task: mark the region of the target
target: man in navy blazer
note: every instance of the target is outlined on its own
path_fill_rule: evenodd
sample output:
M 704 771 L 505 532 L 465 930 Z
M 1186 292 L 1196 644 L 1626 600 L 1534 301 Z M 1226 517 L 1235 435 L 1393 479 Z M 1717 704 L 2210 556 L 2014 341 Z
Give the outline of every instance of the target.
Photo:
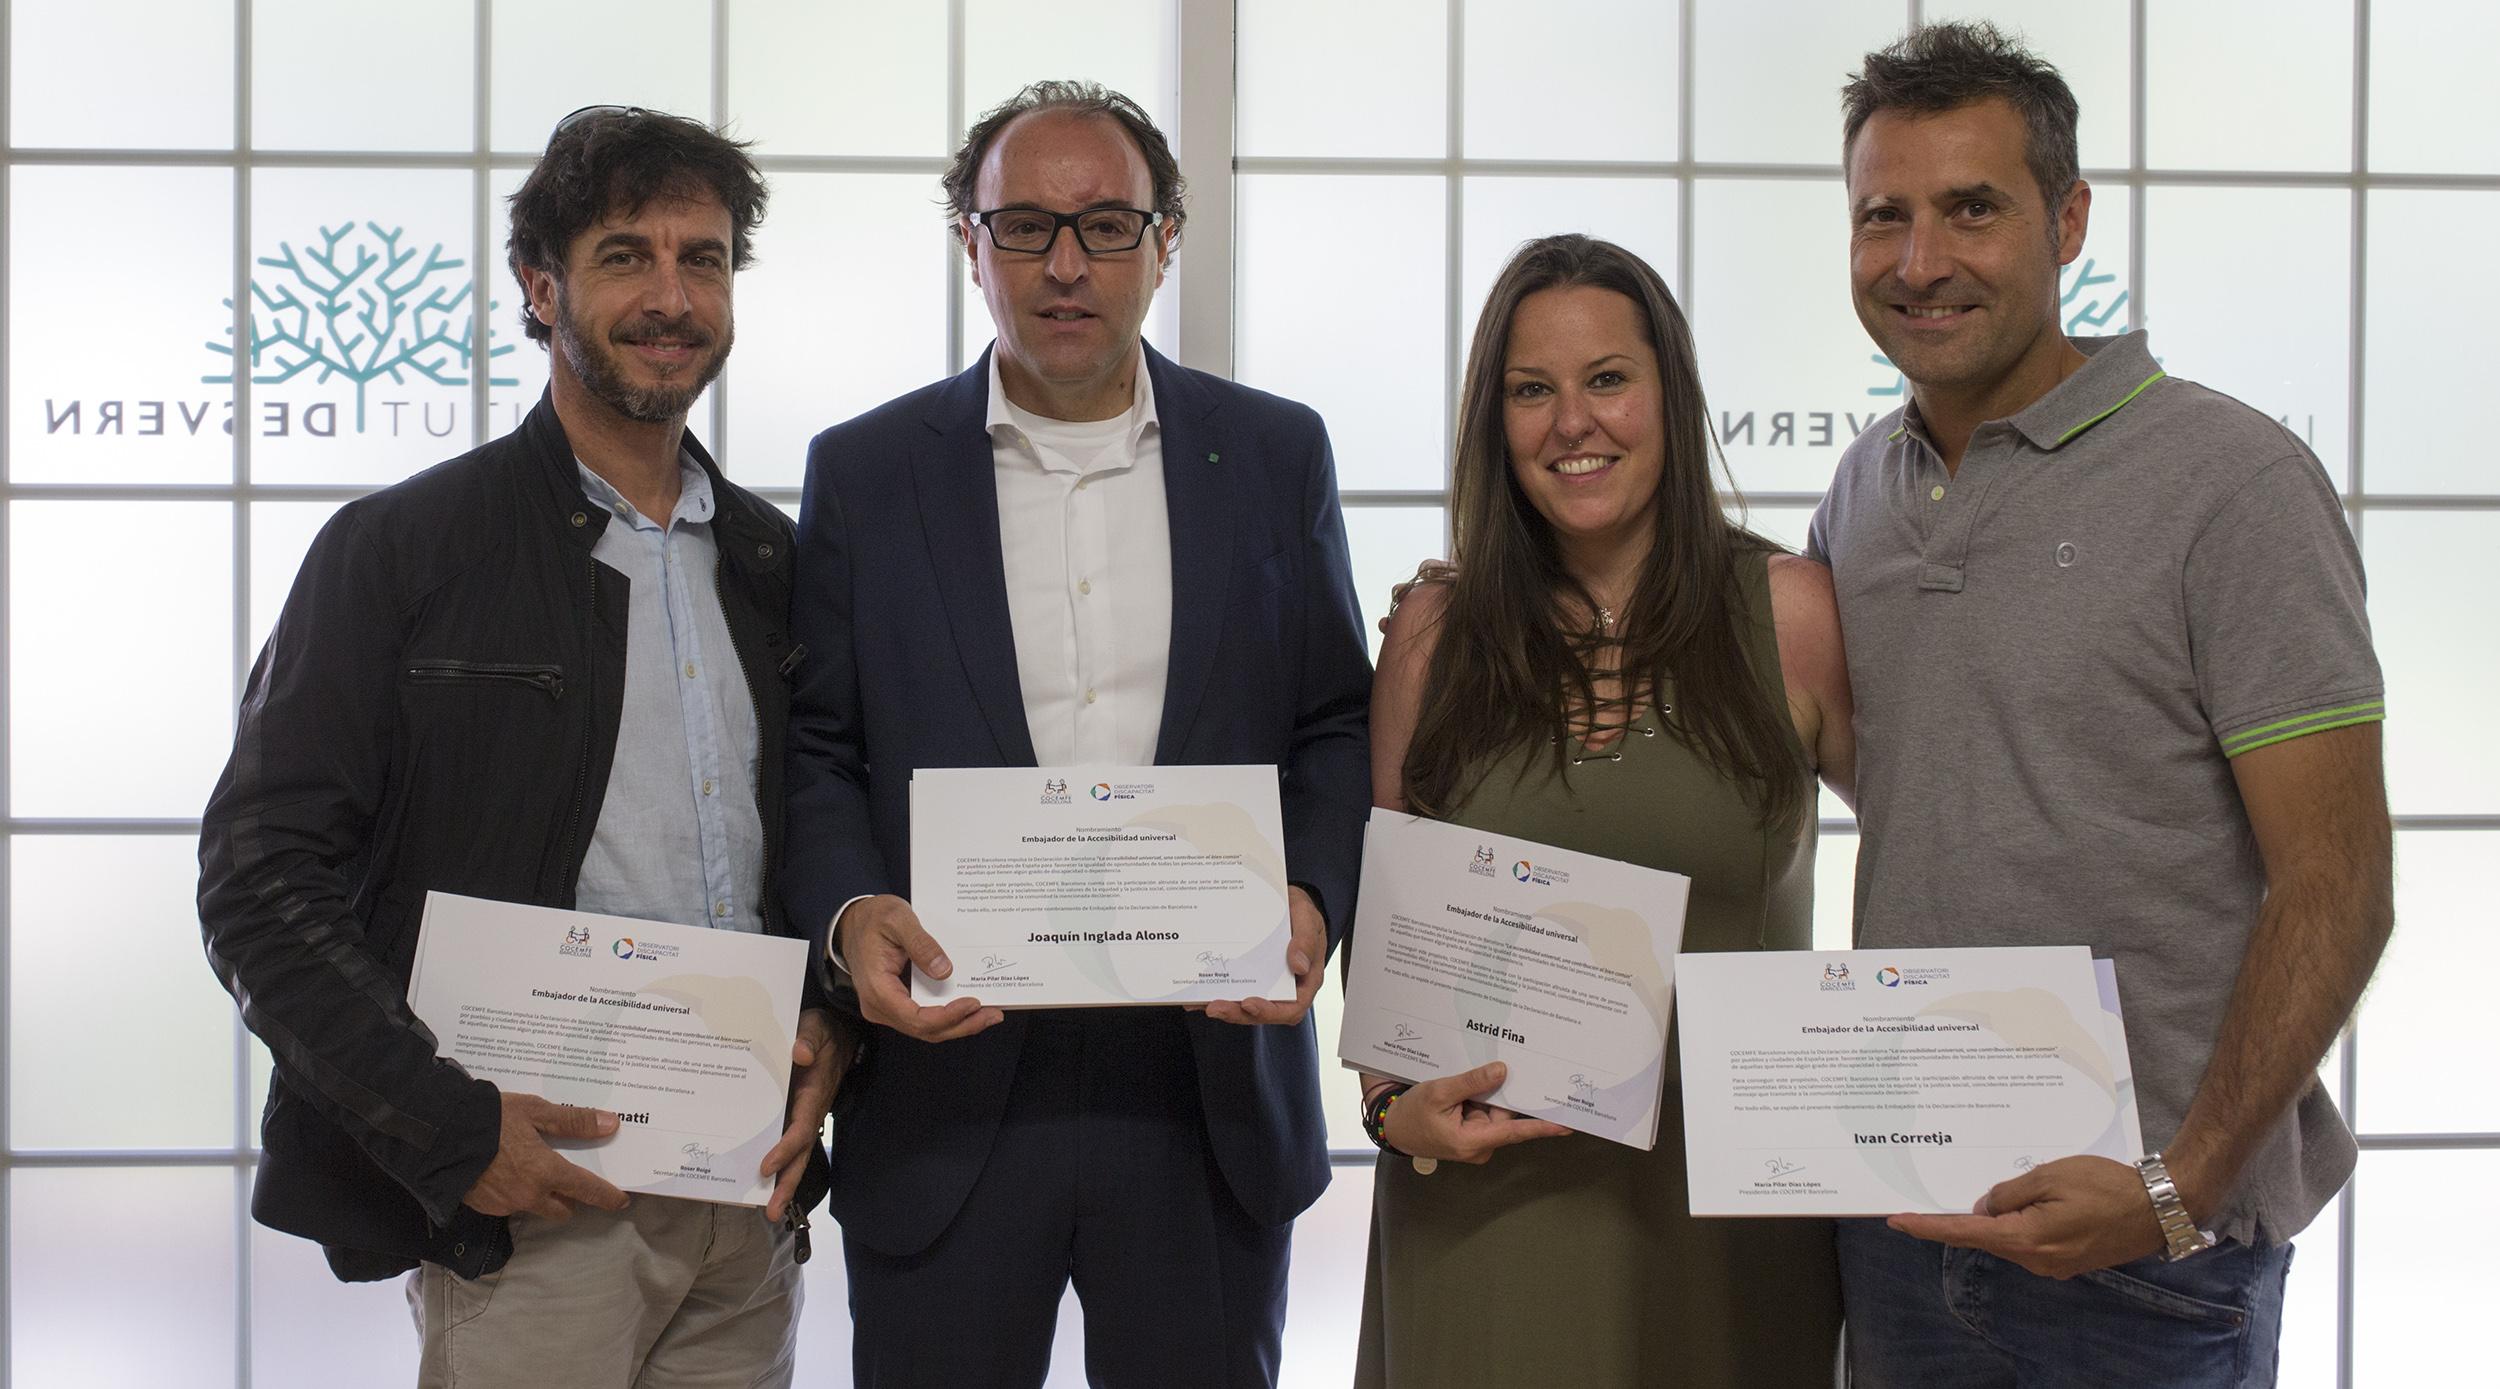
M 1351 918 L 1369 790 L 1366 715 L 1370 674 L 1324 426 L 1310 409 L 1169 363 L 1138 332 L 1181 226 L 1183 185 L 1164 138 L 1132 101 L 1089 84 L 1037 83 L 973 126 L 945 181 L 951 210 L 999 334 L 975 367 L 822 433 L 810 448 L 797 563 L 786 900 L 873 1026 L 834 1129 L 832 1209 L 844 1228 L 858 1385 L 1040 1385 L 1060 1301 L 1072 1279 L 1084 1308 L 1088 1375 L 1096 1386 L 1273 1385 L 1278 1371 L 1291 1221 L 1318 1197 L 1328 1176 L 1309 1001 Z M 908 791 L 916 767 L 1060 765 L 1074 761 L 1277 766 L 1291 890 L 1296 1002 L 1002 1012 L 969 998 L 921 1009 L 908 996 L 911 963 L 943 978 L 951 967 L 910 908 Z

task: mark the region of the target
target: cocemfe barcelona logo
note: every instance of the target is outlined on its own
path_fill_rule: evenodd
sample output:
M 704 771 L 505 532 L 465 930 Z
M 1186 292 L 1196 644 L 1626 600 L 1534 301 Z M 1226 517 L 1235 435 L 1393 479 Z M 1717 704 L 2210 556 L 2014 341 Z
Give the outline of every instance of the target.
M 1067 781 L 1061 778 L 1050 778 L 1045 780 L 1040 797 L 1040 804 L 1050 805 L 1071 804 Z
M 1854 981 L 1847 963 L 1843 961 L 1832 961 L 1824 966 L 1819 987 L 1823 991 L 1854 991 Z

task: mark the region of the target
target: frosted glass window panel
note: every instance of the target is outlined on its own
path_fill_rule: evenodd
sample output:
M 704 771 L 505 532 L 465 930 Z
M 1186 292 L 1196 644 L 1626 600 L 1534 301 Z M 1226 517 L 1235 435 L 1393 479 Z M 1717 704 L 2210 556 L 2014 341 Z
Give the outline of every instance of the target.
M 1574 161 L 1669 161 L 1678 157 L 1679 17 L 1675 4 L 1626 5 L 1617 0 L 1467 0 L 1464 6 L 1463 153 L 1470 159 L 1562 159 Z
M 531 348 L 514 318 L 523 297 L 496 255 L 480 270 L 473 219 L 475 177 L 460 170 L 282 168 L 253 171 L 251 348 L 251 474 L 254 482 L 348 484 L 393 482 L 469 448 L 473 433 L 474 340 L 480 289 L 488 300 L 489 371 L 508 382 L 518 378 L 502 365 Z
M 1375 1168 L 1367 1163 L 1334 1167 L 1330 1184 L 1316 1203 L 1296 1221 L 1287 1297 L 1288 1315 L 1283 1335 L 1280 1389 L 1341 1389 L 1355 1360 L 1363 1300 Z
M 2080 163 L 2087 168 L 2125 168 L 2130 162 L 2131 117 L 2130 0 L 1931 0 L 1921 9 L 1926 23 L 1982 19 L 2019 38 L 2030 50 L 2058 68 L 2079 104 L 2078 138 Z
M 198 875 L 195 843 L 188 835 L 106 836 L 24 835 L 10 841 L 9 1037 L 9 1137 L 13 1149 L 225 1148 L 232 1142 L 236 1120 L 233 1006 L 202 961 L 195 898 Z M 145 1076 L 146 1102 L 131 1103 L 131 1079 Z
M 238 1183 L 234 1168 L 15 1169 L 7 1174 L 11 1382 L 26 1386 L 77 1386 L 81 1389 L 208 1389 L 236 1382 L 235 1284 Z
M 2361 530 L 2374 641 L 2386 678 L 2389 719 L 2384 725 L 2390 803 L 2395 815 L 2500 814 L 2500 753 L 2488 739 L 2458 736 L 2487 716 L 2490 690 L 2500 686 L 2500 645 L 2488 637 L 2500 629 L 2500 599 L 2490 581 L 2489 557 L 2500 544 L 2500 512 L 2425 512 L 2378 510 L 2369 513 Z
M 2488 431 L 2475 428 L 2477 412 L 2457 408 L 2459 402 L 2481 399 L 2489 389 L 2489 359 L 2477 327 L 2500 319 L 2500 284 L 2487 274 L 2465 272 L 2487 254 L 2490 227 L 2500 220 L 2500 191 L 2374 190 L 2367 195 L 2368 310 L 2364 328 L 2364 484 L 2370 493 L 2468 494 L 2500 491 L 2500 477 L 2490 465 Z
M 1355 591 L 1375 662 L 1382 642 L 1379 624 L 1389 615 L 1393 587 L 1412 578 L 1420 560 L 1449 556 L 1445 511 L 1439 504 L 1422 505 L 1354 506 L 1344 508 Z
M 454 5 L 339 4 L 337 0 L 252 0 L 252 145 L 260 149 L 378 151 L 468 151 L 475 146 L 474 96 L 477 70 L 475 7 Z
M 1857 833 L 1835 831 L 1820 833 L 1814 869 L 1813 943 L 1816 950 L 1840 950 L 1854 948 L 1854 892 L 1856 863 L 1861 839 Z
M 508 3 L 492 6 L 492 148 L 535 155 L 543 150 L 557 121 L 586 104 L 630 104 L 709 122 L 712 117 L 712 5 L 669 0 L 606 0 L 594 11 L 547 3 Z
M 2488 988 L 2477 969 L 2459 967 L 2487 953 L 2497 920 L 2489 888 L 2489 866 L 2500 859 L 2500 831 L 2408 831 L 2399 836 L 2396 887 L 2397 928 L 2362 1006 L 2359 1022 L 2359 1115 L 2372 1133 L 2500 1132 L 2500 1094 L 2486 1084 L 2457 1085 L 2457 1058 L 2488 1050 Z
M 1340 485 L 1346 490 L 1442 488 L 1447 428 L 1447 181 L 1438 177 L 1243 174 L 1238 179 L 1237 377 L 1245 383 L 1310 405 L 1324 415 L 1333 444 Z M 1378 229 L 1355 239 L 1329 234 L 1359 227 Z
M 297 572 L 313 538 L 342 503 L 326 501 L 257 502 L 250 505 L 248 562 L 250 581 L 248 624 L 248 650 L 259 653 L 291 589 Z
M 1047 79 L 1091 80 L 1120 92 L 1138 103 L 1169 139 L 1176 137 L 1176 0 L 1093 0 L 1079 13 L 1020 0 L 963 0 L 964 116 L 967 125 L 1032 81 Z
M 1881 362 L 1852 309 L 1848 286 L 1848 222 L 1844 192 L 1837 180 L 1701 180 L 1695 185 L 1694 282 L 1688 301 L 1712 422 L 1738 486 L 1749 492 L 1823 493 L 1841 452 L 1858 432 L 1900 404 L 1898 375 Z
M 2325 1207 L 2310 1225 L 2293 1239 L 2293 1260 L 2286 1281 L 2278 1347 L 2279 1363 L 2277 1389 L 2338 1389 L 2336 1371 L 2338 1267 L 2342 1197 Z M 2376 1289 L 2365 1289 L 2363 1299 L 2377 1295 Z
M 234 703 L 232 513 L 229 503 L 19 501 L 8 504 L 10 602 L 9 729 L 11 813 L 28 817 L 191 817 L 199 814 L 228 751 Z
M 2353 10 L 2351 0 L 2201 0 L 2197 3 L 2146 6 L 2147 162 L 2153 168 L 2261 170 L 2344 170 L 2352 166 Z
M 168 4 L 137 0 L 13 0 L 8 17 L 10 143 L 21 148 L 225 149 L 233 145 L 236 17 L 233 2 Z M 88 217 L 97 210 L 90 204 L 68 203 Z
M 202 379 L 229 373 L 233 275 L 233 174 L 220 169 L 31 167 L 9 169 L 9 477 L 14 482 L 113 483 L 225 483 L 234 476 L 230 387 Z
M 2466 1385 L 2488 1377 L 2490 1366 L 2490 1314 L 2500 1291 L 2500 1275 L 2474 1236 L 2500 1228 L 2500 1149 L 2447 1151 L 2364 1152 L 2352 1191 L 2357 1215 L 2355 1239 L 2357 1301 L 2353 1335 L 2355 1385 Z M 2424 1206 L 2436 1201 L 2436 1218 L 2426 1218 Z
M 1251 0 L 1236 7 L 1237 152 L 1246 157 L 1443 157 L 1448 154 L 1448 0 L 1371 0 L 1355 6 L 1338 0 Z
M 2500 173 L 2500 87 L 2489 79 L 2493 56 L 2500 53 L 2500 7 L 2443 0 L 2374 0 L 2371 5 L 2369 163 L 2373 172 Z
M 1577 232 L 1616 243 L 1647 261 L 1673 290 L 1677 273 L 1678 187 L 1671 179 L 1628 178 L 1492 177 L 1469 177 L 1462 182 L 1462 271 L 1459 304 L 1462 352 L 1468 349 L 1491 286 L 1522 243 L 1548 235 Z
M 743 0 L 726 8 L 727 98 L 732 134 L 757 142 L 757 156 L 939 156 L 949 153 L 947 6 L 940 4 L 874 4 L 859 0 Z M 786 178 L 774 180 L 777 194 Z
M 253 1224 L 249 1228 L 252 1383 L 255 1389 L 327 1389 L 341 1382 L 342 1367 L 354 1366 L 357 1380 L 374 1384 L 410 1383 L 416 1379 L 419 1347 L 402 1279 L 344 1284 L 333 1276 L 317 1243 Z
M 739 334 L 728 401 L 732 474 L 747 486 L 799 486 L 807 445 L 815 433 L 946 374 L 945 274 L 952 251 L 944 224 L 930 206 L 930 178 L 915 174 L 784 174 L 775 180 L 771 250 L 737 278 Z
M 2143 308 L 2152 351 L 2167 372 L 2225 393 L 2280 421 L 2316 454 L 2340 489 L 2348 479 L 2351 194 L 2348 190 L 2159 187 L 2148 190 Z
M 1694 154 L 1700 161 L 1838 166 L 1841 156 L 1842 123 L 1838 91 L 1843 80 L 1862 66 L 1864 54 L 1893 42 L 1907 30 L 1909 5 L 1850 0 L 1792 0 L 1774 5 L 1745 0 L 1688 0 L 1695 5 Z

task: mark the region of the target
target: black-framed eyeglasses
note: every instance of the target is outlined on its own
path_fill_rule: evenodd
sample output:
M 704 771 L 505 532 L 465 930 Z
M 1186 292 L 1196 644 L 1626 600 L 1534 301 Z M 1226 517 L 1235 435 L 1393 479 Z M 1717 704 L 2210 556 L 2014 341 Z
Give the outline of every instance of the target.
M 1164 224 L 1164 214 L 1136 208 L 1105 206 L 1064 214 L 1031 207 L 1013 207 L 971 212 L 967 220 L 986 231 L 997 250 L 1023 254 L 1043 254 L 1049 251 L 1062 227 L 1073 229 L 1081 249 L 1090 255 L 1113 254 L 1137 249 L 1149 229 Z
M 551 129 L 550 141 L 581 121 L 607 115 L 621 115 L 630 113 L 640 108 L 627 105 L 609 104 L 594 104 L 578 108 L 561 118 Z

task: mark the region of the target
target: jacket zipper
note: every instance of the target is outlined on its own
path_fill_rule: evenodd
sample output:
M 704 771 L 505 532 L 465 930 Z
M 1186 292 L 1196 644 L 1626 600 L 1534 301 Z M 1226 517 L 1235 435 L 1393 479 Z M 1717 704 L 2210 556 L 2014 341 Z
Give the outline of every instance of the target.
M 564 677 L 560 667 L 548 665 L 474 662 L 445 659 L 411 661 L 406 672 L 409 679 L 424 683 L 458 683 L 472 681 L 504 681 L 523 684 L 547 693 L 551 698 L 560 699 L 564 691 Z

